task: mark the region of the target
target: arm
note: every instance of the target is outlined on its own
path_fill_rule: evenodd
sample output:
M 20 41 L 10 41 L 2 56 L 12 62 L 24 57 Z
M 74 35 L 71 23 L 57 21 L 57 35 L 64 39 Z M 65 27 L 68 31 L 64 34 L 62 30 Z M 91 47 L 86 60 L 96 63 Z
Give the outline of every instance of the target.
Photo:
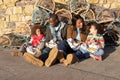
M 47 27 L 45 34 L 46 35 L 45 38 L 45 42 L 49 42 L 51 39 L 51 31 L 49 27 Z
M 67 28 L 67 39 L 72 38 L 72 32 L 73 28 L 72 30 L 72 25 L 69 25 Z

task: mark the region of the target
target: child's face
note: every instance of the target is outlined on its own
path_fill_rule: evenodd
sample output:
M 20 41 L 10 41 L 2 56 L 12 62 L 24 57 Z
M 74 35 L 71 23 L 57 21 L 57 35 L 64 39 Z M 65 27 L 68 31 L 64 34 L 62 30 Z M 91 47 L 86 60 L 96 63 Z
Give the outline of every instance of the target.
M 40 29 L 36 29 L 36 35 L 40 36 L 39 35 L 41 34 Z
M 97 33 L 97 28 L 96 30 L 95 26 L 92 25 L 90 28 L 90 33 L 93 33 L 91 34 L 96 35 Z
M 76 22 L 76 27 L 78 28 L 82 28 L 83 26 L 83 24 L 81 20 L 79 18 Z

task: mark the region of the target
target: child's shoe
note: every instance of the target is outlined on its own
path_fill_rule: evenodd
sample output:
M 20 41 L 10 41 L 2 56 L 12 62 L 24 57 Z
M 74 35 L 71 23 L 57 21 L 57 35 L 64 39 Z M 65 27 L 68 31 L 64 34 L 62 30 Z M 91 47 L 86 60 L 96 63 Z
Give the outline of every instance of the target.
M 66 60 L 65 59 L 64 63 L 66 66 L 70 64 L 72 64 L 76 62 L 77 62 L 77 57 L 72 54 L 68 54 Z
M 14 56 L 23 56 L 23 53 L 21 52 L 12 52 L 11 55 Z
M 26 61 L 33 64 L 34 65 L 40 67 L 42 67 L 44 64 L 42 60 L 38 59 L 31 54 L 27 53 L 26 52 L 23 56 Z
M 102 56 L 95 56 L 95 59 L 99 61 L 102 61 Z
M 45 62 L 45 66 L 48 67 L 49 67 L 54 64 L 57 58 L 58 54 L 58 49 L 57 48 L 53 48 L 50 52 L 48 57 L 46 61 Z

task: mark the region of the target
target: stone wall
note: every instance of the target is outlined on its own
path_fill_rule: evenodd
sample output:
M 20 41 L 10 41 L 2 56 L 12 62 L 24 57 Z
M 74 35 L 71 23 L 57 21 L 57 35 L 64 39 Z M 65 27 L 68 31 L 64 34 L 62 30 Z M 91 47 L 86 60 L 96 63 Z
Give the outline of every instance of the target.
M 36 9 L 37 11 L 37 7 L 35 7 L 35 4 L 36 0 L 0 0 L 0 35 L 5 34 L 7 34 L 15 31 L 15 30 L 19 32 L 21 28 L 20 28 L 22 24 L 22 30 L 25 30 L 23 29 L 26 25 L 26 24 L 29 20 L 30 22 L 32 18 L 32 14 Z M 92 4 L 97 4 L 106 8 L 120 8 L 120 0 L 85 0 L 88 2 Z M 63 3 L 65 4 L 65 1 L 69 1 L 67 0 L 54 0 L 58 2 L 62 1 L 64 1 L 60 3 Z M 24 24 L 24 27 L 23 26 Z
M 106 8 L 110 8 L 111 9 L 116 8 L 120 8 L 120 0 L 86 0 L 88 3 L 95 4 L 102 6 Z
M 0 35 L 5 34 L 12 33 L 10 32 L 18 31 L 18 32 L 21 30 L 18 30 L 18 27 L 21 27 L 21 24 L 23 28 L 23 24 L 25 24 L 32 19 L 32 14 L 37 8 L 33 5 L 35 4 L 35 0 L 0 0 Z

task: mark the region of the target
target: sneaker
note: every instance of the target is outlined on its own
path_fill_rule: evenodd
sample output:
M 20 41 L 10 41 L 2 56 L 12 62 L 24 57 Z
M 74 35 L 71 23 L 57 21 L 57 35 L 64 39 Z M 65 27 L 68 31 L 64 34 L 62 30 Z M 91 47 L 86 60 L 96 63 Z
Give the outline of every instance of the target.
M 11 55 L 14 56 L 23 56 L 23 53 L 21 52 L 12 52 Z
M 77 57 L 72 54 L 68 54 L 66 60 L 65 59 L 64 63 L 66 66 L 70 64 L 72 64 L 76 62 L 77 62 Z
M 34 65 L 40 67 L 42 67 L 44 63 L 43 62 L 43 61 L 35 57 L 31 54 L 27 53 L 26 52 L 23 56 L 26 61 L 33 64 Z
M 58 49 L 57 48 L 53 48 L 50 52 L 48 57 L 46 61 L 45 62 L 45 66 L 48 67 L 49 67 L 54 64 L 57 58 L 58 54 Z
M 95 59 L 99 61 L 102 61 L 102 56 L 95 56 Z
M 65 59 L 63 55 L 63 52 L 59 51 L 58 54 L 57 58 L 61 64 L 62 63 L 63 63 Z

